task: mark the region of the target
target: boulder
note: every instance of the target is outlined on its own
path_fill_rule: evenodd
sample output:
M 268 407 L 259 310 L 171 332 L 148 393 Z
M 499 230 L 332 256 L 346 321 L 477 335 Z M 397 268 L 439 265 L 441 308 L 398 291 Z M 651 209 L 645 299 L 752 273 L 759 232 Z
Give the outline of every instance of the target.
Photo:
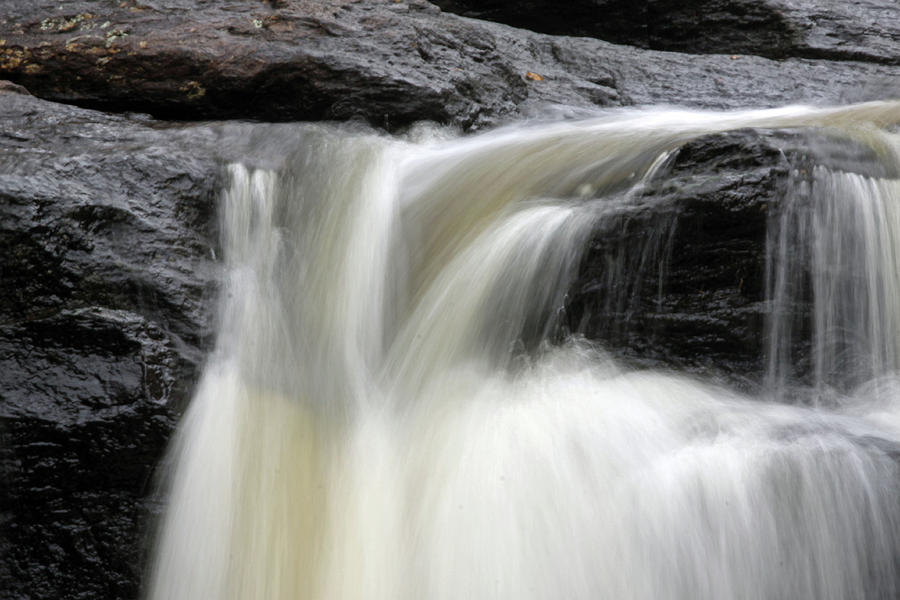
M 581 108 L 627 104 L 667 103 L 722 108 L 803 102 L 834 103 L 875 98 L 896 92 L 897 70 L 893 65 L 794 58 L 778 61 L 752 56 L 690 55 L 649 50 L 584 38 L 559 38 L 445 13 L 424 0 L 285 0 L 273 3 L 245 0 L 222 3 L 176 0 L 154 2 L 79 0 L 64 3 L 37 0 L 14 3 L 0 21 L 0 76 L 20 84 L 40 97 L 113 111 L 141 111 L 168 118 L 248 118 L 275 121 L 361 118 L 390 130 L 418 120 L 432 120 L 472 130 L 522 116 L 542 115 L 551 107 Z
M 758 387 L 763 380 L 766 350 L 762 334 L 769 308 L 766 302 L 766 250 L 768 223 L 778 213 L 787 185 L 791 162 L 784 150 L 788 134 L 741 131 L 701 137 L 680 148 L 667 166 L 645 185 L 630 209 L 600 222 L 584 255 L 578 275 L 567 296 L 566 328 L 597 342 L 634 366 L 676 368 L 709 376 L 717 375 L 747 388 Z

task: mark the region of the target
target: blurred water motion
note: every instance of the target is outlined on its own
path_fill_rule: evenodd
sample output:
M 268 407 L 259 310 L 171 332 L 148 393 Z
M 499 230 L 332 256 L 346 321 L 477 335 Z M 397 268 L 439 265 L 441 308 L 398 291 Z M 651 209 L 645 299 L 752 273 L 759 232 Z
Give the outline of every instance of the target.
M 581 339 L 559 339 L 559 312 L 588 236 L 684 143 L 709 133 L 749 127 L 826 129 L 870 145 L 891 169 L 899 168 L 896 136 L 881 128 L 900 121 L 900 103 L 873 103 L 838 109 L 791 108 L 733 113 L 645 110 L 604 114 L 592 120 L 510 128 L 470 139 L 402 141 L 309 125 L 277 171 L 232 164 L 221 208 L 226 271 L 218 343 L 172 450 L 169 501 L 148 590 L 150 598 L 460 599 L 464 598 L 769 599 L 897 598 L 900 591 L 900 397 L 894 376 L 900 360 L 900 185 L 897 180 L 842 172 L 821 166 L 787 198 L 770 243 L 769 387 L 757 399 L 670 372 L 630 371 Z M 786 391 L 791 372 L 790 339 L 797 334 L 791 307 L 807 273 L 814 298 L 812 337 L 814 374 L 807 397 L 829 399 L 797 405 Z

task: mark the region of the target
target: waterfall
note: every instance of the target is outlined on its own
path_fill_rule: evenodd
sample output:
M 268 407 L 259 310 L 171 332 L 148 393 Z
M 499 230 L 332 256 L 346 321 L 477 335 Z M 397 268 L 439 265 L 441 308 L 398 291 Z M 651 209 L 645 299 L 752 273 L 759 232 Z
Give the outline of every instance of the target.
M 894 138 L 882 128 L 900 121 L 900 103 L 872 103 L 837 109 L 799 107 L 725 114 L 654 108 L 605 113 L 588 120 L 511 127 L 461 140 L 425 128 L 401 140 L 317 125 L 304 126 L 278 165 L 231 164 L 220 210 L 224 264 L 218 341 L 170 453 L 167 506 L 146 591 L 151 599 L 315 598 L 319 599 L 780 598 L 802 599 L 897 598 L 900 584 L 900 398 L 891 379 L 898 367 L 900 199 Z M 887 172 L 865 175 L 819 166 L 793 173 L 783 207 L 769 234 L 769 275 L 769 385 L 755 397 L 675 372 L 627 369 L 594 343 L 560 333 L 561 310 L 587 240 L 602 224 L 635 204 L 648 181 L 665 176 L 667 163 L 683 144 L 702 135 L 744 128 L 811 128 L 875 142 Z M 807 327 L 814 381 L 794 383 L 791 341 Z M 783 391 L 789 382 L 829 401 L 805 402 Z M 667 235 L 657 235 L 643 255 L 663 261 Z M 627 262 L 609 268 L 628 290 L 632 270 Z M 795 306 L 810 300 L 809 323 L 799 324 Z
M 883 376 L 894 374 L 900 369 L 900 214 L 900 180 L 839 171 L 815 165 L 808 173 L 793 172 L 794 186 L 778 228 L 774 231 L 777 271 L 772 297 L 775 306 L 770 339 L 770 375 L 785 385 L 795 361 L 788 355 L 793 329 L 806 327 L 810 332 L 811 346 L 808 358 L 813 375 L 812 389 L 816 399 L 828 399 Z M 808 323 L 796 323 L 797 300 L 811 302 L 812 317 Z M 810 287 L 811 298 L 804 298 L 803 287 Z

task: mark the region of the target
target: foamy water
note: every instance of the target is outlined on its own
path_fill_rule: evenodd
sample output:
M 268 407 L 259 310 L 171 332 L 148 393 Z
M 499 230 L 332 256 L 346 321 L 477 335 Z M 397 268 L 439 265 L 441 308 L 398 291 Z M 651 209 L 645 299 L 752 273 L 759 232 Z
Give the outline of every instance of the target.
M 665 160 L 682 144 L 704 134 L 746 127 L 816 127 L 871 145 L 885 164 L 898 166 L 895 137 L 880 128 L 900 121 L 900 103 L 873 103 L 838 109 L 789 108 L 731 113 L 650 110 L 610 113 L 592 120 L 513 128 L 463 140 L 410 142 L 308 126 L 278 171 L 231 164 L 221 209 L 225 268 L 218 342 L 172 449 L 168 507 L 148 588 L 149 598 L 502 599 L 896 598 L 900 590 L 900 389 L 895 382 L 900 328 L 900 188 L 895 181 L 818 168 L 770 234 L 770 384 L 766 397 L 755 398 L 670 372 L 628 372 L 598 348 L 576 339 L 549 344 L 568 287 L 592 230 L 651 177 L 664 177 Z M 808 396 L 829 398 L 815 407 L 788 404 L 782 391 L 789 380 L 794 293 L 808 272 L 814 296 L 813 381 Z

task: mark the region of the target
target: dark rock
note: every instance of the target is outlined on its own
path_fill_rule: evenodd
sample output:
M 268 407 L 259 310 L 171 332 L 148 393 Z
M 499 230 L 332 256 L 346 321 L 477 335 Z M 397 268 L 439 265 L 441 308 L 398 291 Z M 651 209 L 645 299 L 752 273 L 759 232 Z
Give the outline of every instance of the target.
M 767 384 L 788 385 L 792 394 L 813 383 L 812 348 L 813 304 L 810 286 L 812 265 L 800 257 L 793 265 L 789 336 L 779 340 L 779 348 L 771 347 L 766 331 L 773 308 L 771 298 L 779 260 L 772 251 L 786 211 L 809 210 L 816 198 L 810 192 L 815 165 L 871 177 L 896 177 L 895 166 L 880 160 L 873 148 L 819 131 L 746 130 L 703 136 L 680 147 L 667 165 L 639 190 L 633 202 L 620 211 L 599 221 L 566 299 L 563 332 L 582 334 L 636 366 L 677 369 L 722 379 L 752 392 Z M 770 373 L 769 359 L 774 350 L 779 355 L 778 373 Z M 768 382 L 769 376 L 785 380 Z
M 763 380 L 765 350 L 762 333 L 769 308 L 766 302 L 766 251 L 768 223 L 778 213 L 788 177 L 789 161 L 783 149 L 790 145 L 785 136 L 749 131 L 706 136 L 682 146 L 667 169 L 650 182 L 630 209 L 601 222 L 584 257 L 577 280 L 570 289 L 566 311 L 568 328 L 615 350 L 632 364 L 657 367 L 675 367 L 707 375 L 719 375 L 752 387 Z
M 444 13 L 423 0 L 392 2 L 373 0 L 287 0 L 275 6 L 258 1 L 238 0 L 224 4 L 183 0 L 139 4 L 78 0 L 66 3 L 43 1 L 15 3 L 0 21 L 0 74 L 44 98 L 118 111 L 146 111 L 158 116 L 184 118 L 252 118 L 268 120 L 364 119 L 388 130 L 423 118 L 474 129 L 518 116 L 539 114 L 550 106 L 585 107 L 666 102 L 718 108 L 794 102 L 836 102 L 877 98 L 897 93 L 897 69 L 889 65 L 797 59 L 777 61 L 745 56 L 691 56 L 631 48 L 585 38 L 557 38 Z M 883 53 L 893 52 L 889 35 Z
M 0 94 L 0 327 L 0 469 L 0 598 L 136 598 L 153 476 L 182 405 L 186 401 L 210 338 L 210 302 L 214 278 L 214 199 L 219 187 L 219 166 L 210 150 L 217 140 L 210 128 L 159 128 L 142 118 L 114 117 L 17 94 Z
M 861 61 L 900 65 L 900 24 L 897 19 L 897 6 L 893 0 L 868 0 L 822 4 L 814 0 L 699 0 L 691 3 L 678 0 L 577 0 L 565 3 L 542 0 L 511 1 L 505 0 L 435 0 L 436 4 L 449 11 L 555 35 L 587 36 L 644 48 L 699 54 L 704 53 L 749 54 L 774 58 L 798 57 Z

